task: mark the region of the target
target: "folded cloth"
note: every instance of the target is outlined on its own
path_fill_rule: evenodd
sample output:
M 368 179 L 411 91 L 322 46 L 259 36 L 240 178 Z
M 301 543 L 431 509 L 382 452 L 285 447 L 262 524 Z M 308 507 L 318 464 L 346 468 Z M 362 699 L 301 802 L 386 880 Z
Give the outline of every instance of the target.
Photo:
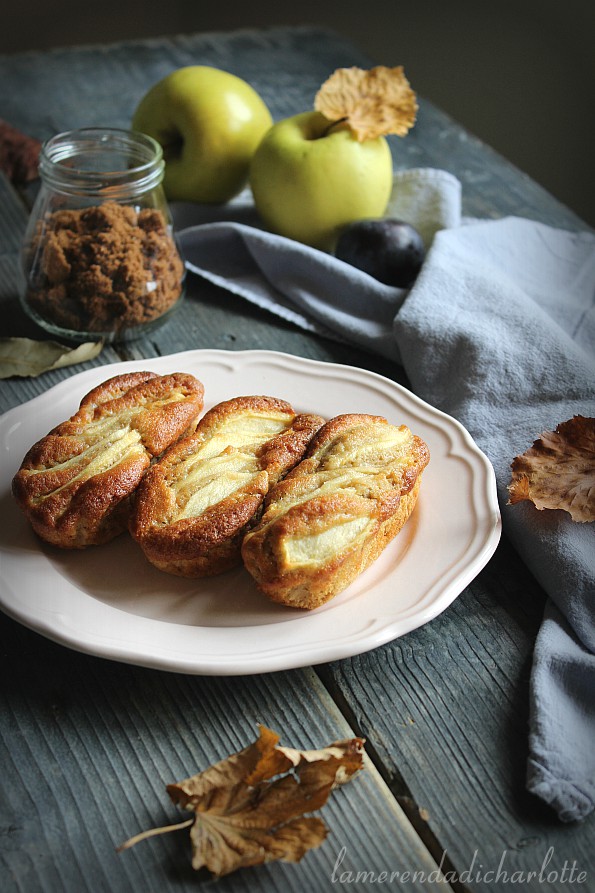
M 417 282 L 395 320 L 395 336 L 414 391 L 461 421 L 494 464 L 505 532 L 559 610 L 549 606 L 537 640 L 531 682 L 528 788 L 551 805 L 563 821 L 581 819 L 594 809 L 595 798 L 595 524 L 577 524 L 563 511 L 538 511 L 529 503 L 506 505 L 511 459 L 528 448 L 543 430 L 551 430 L 574 415 L 595 416 L 595 367 L 592 350 L 595 343 L 595 237 L 587 233 L 567 233 L 527 220 L 510 218 L 472 224 L 438 234 Z
M 550 600 L 547 605 L 542 626 L 535 646 L 532 675 L 532 696 L 530 726 L 530 753 L 528 767 L 528 789 L 552 806 L 563 821 L 573 821 L 584 817 L 592 810 L 595 794 L 593 705 L 595 680 L 594 655 L 583 646 L 562 614 Z
M 409 221 L 421 231 L 429 251 L 421 272 L 411 291 L 389 287 L 326 254 L 260 230 L 246 198 L 238 204 L 236 220 L 214 221 L 183 229 L 179 236 L 189 270 L 307 329 L 353 343 L 403 364 L 416 394 L 460 420 L 494 464 L 505 531 L 551 598 L 537 639 L 531 683 L 528 789 L 553 807 L 564 822 L 584 818 L 595 806 L 595 524 L 575 524 L 564 511 L 538 511 L 528 503 L 507 506 L 511 458 L 527 449 L 539 434 L 576 415 L 595 416 L 595 305 L 595 236 L 589 233 L 571 233 L 515 217 L 494 221 L 461 221 L 461 184 L 445 171 L 419 169 L 397 173 L 388 215 Z
M 208 280 L 307 330 L 329 337 L 348 341 L 389 358 L 399 358 L 392 328 L 395 316 L 408 294 L 407 290 L 387 286 L 330 255 L 261 230 L 248 193 L 243 193 L 225 212 L 225 220 L 217 220 L 217 209 L 185 205 L 173 207 L 175 225 L 188 269 Z M 410 222 L 417 228 L 429 247 L 437 230 L 460 224 L 461 190 L 459 181 L 448 172 L 432 169 L 414 169 L 396 174 L 387 215 Z

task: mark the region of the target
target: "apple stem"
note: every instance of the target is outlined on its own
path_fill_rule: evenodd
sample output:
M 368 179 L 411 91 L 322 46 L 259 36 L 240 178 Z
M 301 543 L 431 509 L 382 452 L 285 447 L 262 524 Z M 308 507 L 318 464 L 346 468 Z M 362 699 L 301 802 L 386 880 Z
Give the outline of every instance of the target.
M 348 117 L 345 116 L 335 121 L 330 122 L 321 135 L 321 139 L 325 137 L 337 127 L 341 127 L 343 125 L 348 121 Z

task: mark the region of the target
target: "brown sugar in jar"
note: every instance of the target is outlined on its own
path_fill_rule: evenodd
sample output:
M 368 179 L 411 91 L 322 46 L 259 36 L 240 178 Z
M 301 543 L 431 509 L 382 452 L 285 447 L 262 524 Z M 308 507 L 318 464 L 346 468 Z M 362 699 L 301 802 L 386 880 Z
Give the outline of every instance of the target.
M 62 328 L 92 332 L 102 332 L 117 327 L 126 328 L 153 321 L 167 311 L 180 298 L 184 269 L 183 265 L 162 213 L 155 209 L 143 209 L 137 212 L 131 207 L 110 202 L 82 210 L 56 211 L 40 226 L 31 246 L 31 253 L 38 258 L 36 271 L 29 279 L 28 300 L 32 308 L 42 317 L 49 319 Z
M 175 242 L 169 212 L 161 186 L 163 164 L 160 147 L 150 138 L 133 132 L 91 129 L 58 135 L 43 146 L 40 167 L 42 185 L 25 239 L 23 260 L 26 282 L 23 292 L 23 307 L 45 330 L 81 341 L 90 336 L 113 340 L 126 340 L 137 336 L 165 320 L 183 295 L 184 267 Z

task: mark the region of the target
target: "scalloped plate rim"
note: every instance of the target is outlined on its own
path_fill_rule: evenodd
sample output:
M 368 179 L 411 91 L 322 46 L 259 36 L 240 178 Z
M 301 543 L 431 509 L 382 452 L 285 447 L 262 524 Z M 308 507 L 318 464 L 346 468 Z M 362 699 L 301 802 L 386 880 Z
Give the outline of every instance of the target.
M 501 527 L 493 466 L 460 423 L 391 380 L 370 370 L 267 350 L 228 351 L 217 349 L 201 349 L 93 367 L 64 380 L 0 417 L 0 444 L 12 461 L 3 463 L 1 497 L 30 443 L 24 440 L 24 428 L 37 430 L 37 438 L 76 409 L 83 394 L 109 376 L 143 368 L 159 371 L 189 371 L 201 378 L 200 367 L 222 381 L 239 371 L 244 382 L 272 367 L 287 378 L 291 396 L 274 388 L 237 390 L 229 393 L 273 393 L 291 401 L 299 409 L 322 412 L 319 403 L 335 405 L 335 397 L 340 397 L 336 412 L 357 411 L 355 393 L 385 408 L 399 407 L 405 418 L 391 418 L 396 424 L 413 422 L 414 431 L 437 441 L 440 452 L 432 455 L 416 510 L 421 516 L 414 533 L 410 533 L 405 554 L 357 596 L 350 595 L 355 584 L 321 609 L 308 613 L 287 610 L 287 618 L 241 626 L 203 626 L 142 616 L 103 601 L 67 581 L 45 600 L 36 602 L 31 591 L 40 568 L 55 583 L 62 578 L 42 547 L 26 550 L 27 558 L 20 564 L 15 550 L 0 542 L 7 579 L 0 593 L 0 608 L 19 622 L 58 643 L 89 654 L 141 666 L 198 675 L 239 675 L 292 669 L 355 656 L 400 637 L 435 618 L 450 605 L 488 562 L 500 539 Z M 474 521 L 460 504 L 461 542 L 440 541 L 444 556 L 419 600 L 400 610 L 389 584 L 398 582 L 401 565 L 413 565 L 416 550 L 423 553 L 424 526 L 430 524 L 430 502 L 443 484 L 445 470 L 467 483 Z M 324 400 L 319 390 L 299 407 L 299 399 L 310 380 L 324 377 L 327 385 Z M 221 393 L 210 402 L 208 376 L 202 376 L 206 390 L 205 409 L 227 396 Z M 263 645 L 263 637 L 271 628 L 277 633 L 274 644 Z M 27 598 L 19 598 L 15 588 L 17 574 Z M 410 520 L 394 543 L 404 542 Z M 62 610 L 64 602 L 71 607 L 70 616 Z

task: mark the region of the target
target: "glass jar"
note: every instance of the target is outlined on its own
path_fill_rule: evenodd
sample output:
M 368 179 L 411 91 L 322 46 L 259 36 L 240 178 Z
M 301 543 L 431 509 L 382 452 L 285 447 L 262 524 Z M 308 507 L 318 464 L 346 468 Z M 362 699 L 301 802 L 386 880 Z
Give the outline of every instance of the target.
M 22 259 L 25 282 L 21 293 L 24 310 L 50 334 L 76 341 L 103 339 L 108 342 L 130 340 L 165 322 L 183 296 L 184 266 L 174 239 L 172 222 L 162 185 L 164 166 L 161 146 L 146 134 L 116 129 L 90 128 L 61 133 L 48 140 L 41 149 L 39 168 L 41 185 L 25 234 Z

